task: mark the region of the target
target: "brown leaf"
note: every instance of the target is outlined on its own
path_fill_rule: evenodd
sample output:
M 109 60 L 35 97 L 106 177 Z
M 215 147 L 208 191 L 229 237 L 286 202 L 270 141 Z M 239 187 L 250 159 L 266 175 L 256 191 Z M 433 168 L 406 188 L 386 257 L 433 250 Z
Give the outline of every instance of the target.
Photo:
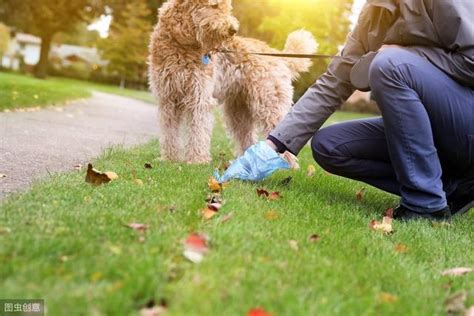
M 395 250 L 396 252 L 401 254 L 406 253 L 407 253 L 409 249 L 408 246 L 405 245 L 400 243 L 397 243 L 395 246 Z
M 313 165 L 309 165 L 307 168 L 307 174 L 306 172 L 307 177 L 313 177 L 316 173 L 316 167 Z
M 320 241 L 321 239 L 322 238 L 318 235 L 316 234 L 312 234 L 314 235 L 309 236 L 309 241 L 315 243 Z
M 93 168 L 92 164 L 89 163 L 85 181 L 94 185 L 100 185 L 108 183 L 113 180 L 117 179 L 118 177 L 117 173 L 111 172 L 107 172 L 103 173 Z
M 79 171 L 82 170 L 83 165 L 81 164 L 77 164 L 73 166 L 74 169 Z
M 273 221 L 278 219 L 280 216 L 278 212 L 274 210 L 269 210 L 271 211 L 267 211 L 264 215 L 265 219 L 270 220 L 268 221 Z
M 208 181 L 208 186 L 212 193 L 218 193 L 222 192 L 223 188 L 222 184 L 219 183 L 214 177 L 210 177 Z
M 281 198 L 281 196 L 279 192 L 273 192 L 268 196 L 268 200 L 271 201 L 277 200 Z
M 379 301 L 383 303 L 392 304 L 397 302 L 398 301 L 398 297 L 392 294 L 384 292 L 383 292 L 379 294 Z
M 384 232 L 382 233 L 388 234 L 393 233 L 393 228 L 392 223 L 393 219 L 388 217 L 384 217 L 381 223 L 375 220 L 372 220 L 369 224 L 369 228 L 375 231 Z
M 267 197 L 271 194 L 265 189 L 256 189 L 257 195 L 260 197 Z
M 208 206 L 206 208 L 202 210 L 202 215 L 204 219 L 208 220 L 212 218 L 216 215 L 218 214 L 218 210 L 215 209 Z
M 444 301 L 445 311 L 446 313 L 451 314 L 460 314 L 465 312 L 466 310 L 465 306 L 465 302 L 467 298 L 467 294 L 464 290 L 462 291 L 454 294 L 449 297 Z
M 385 211 L 384 216 L 387 217 L 392 218 L 393 220 L 394 214 L 394 210 L 393 208 L 389 208 Z
M 444 276 L 460 276 L 473 272 L 473 270 L 472 268 L 462 267 L 457 267 L 459 268 L 455 268 L 443 271 L 442 274 Z
M 145 163 L 144 166 L 145 169 L 153 169 L 153 165 L 150 163 Z
M 132 229 L 138 232 L 143 233 L 149 228 L 149 225 L 144 224 L 140 223 L 129 223 L 124 226 Z
M 357 192 L 356 195 L 356 199 L 360 202 L 364 199 L 366 188 L 363 188 Z

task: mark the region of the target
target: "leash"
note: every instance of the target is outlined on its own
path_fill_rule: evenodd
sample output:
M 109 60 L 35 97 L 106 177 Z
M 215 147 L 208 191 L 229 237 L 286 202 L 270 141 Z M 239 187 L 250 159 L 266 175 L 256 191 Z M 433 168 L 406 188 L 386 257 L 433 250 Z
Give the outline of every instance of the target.
M 290 58 L 319 59 L 323 59 L 330 58 L 334 59 L 338 58 L 342 58 L 343 57 L 338 55 L 316 54 L 302 54 L 280 53 L 276 53 L 254 52 L 240 52 L 229 50 L 218 50 L 217 52 L 228 54 L 254 55 L 263 56 L 275 57 L 286 58 Z

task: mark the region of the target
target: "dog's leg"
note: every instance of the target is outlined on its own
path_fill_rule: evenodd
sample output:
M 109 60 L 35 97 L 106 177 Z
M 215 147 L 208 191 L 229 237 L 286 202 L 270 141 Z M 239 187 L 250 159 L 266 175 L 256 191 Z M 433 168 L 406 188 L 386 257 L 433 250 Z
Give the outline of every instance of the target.
M 195 96 L 194 105 L 188 110 L 187 117 L 187 131 L 186 154 L 186 162 L 190 164 L 202 164 L 209 163 L 211 159 L 210 151 L 212 131 L 213 127 L 212 98 L 209 93 L 204 92 L 201 94 Z M 199 90 L 195 92 L 199 94 Z
M 256 136 L 252 114 L 244 99 L 236 97 L 234 98 L 228 98 L 224 105 L 224 115 L 226 123 L 237 143 L 237 154 L 240 155 L 244 153 L 246 149 L 256 143 L 257 138 Z
M 182 114 L 180 110 L 173 104 L 171 105 L 161 104 L 160 117 L 161 138 L 160 141 L 161 153 L 161 157 L 166 160 L 175 161 L 179 161 L 180 159 L 179 154 L 180 150 L 179 133 L 179 129 L 181 121 Z

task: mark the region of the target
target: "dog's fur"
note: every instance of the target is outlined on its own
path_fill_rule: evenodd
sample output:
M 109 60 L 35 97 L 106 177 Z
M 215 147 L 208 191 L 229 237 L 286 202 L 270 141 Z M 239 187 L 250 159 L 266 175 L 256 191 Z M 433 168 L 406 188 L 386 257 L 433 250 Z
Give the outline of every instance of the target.
M 307 59 L 287 59 L 249 55 L 245 52 L 277 52 L 262 41 L 234 36 L 238 29 L 238 21 L 231 14 L 231 0 L 168 0 L 159 11 L 159 21 L 151 37 L 149 64 L 149 75 L 151 91 L 159 101 L 162 136 L 160 141 L 162 157 L 167 160 L 180 161 L 179 127 L 184 121 L 187 128 L 187 138 L 185 160 L 189 163 L 206 163 L 210 161 L 210 147 L 212 127 L 212 109 L 216 99 L 223 104 L 226 122 L 238 144 L 239 150 L 243 151 L 255 142 L 257 128 L 261 128 L 266 135 L 270 132 L 289 110 L 292 104 L 293 91 L 292 80 L 296 79 L 300 73 L 308 70 L 312 62 Z M 305 31 L 296 31 L 288 37 L 284 52 L 310 54 L 316 51 L 317 45 L 312 35 Z M 223 48 L 237 52 L 236 54 L 218 53 L 212 54 L 212 62 L 206 66 L 202 61 L 202 57 L 217 48 Z

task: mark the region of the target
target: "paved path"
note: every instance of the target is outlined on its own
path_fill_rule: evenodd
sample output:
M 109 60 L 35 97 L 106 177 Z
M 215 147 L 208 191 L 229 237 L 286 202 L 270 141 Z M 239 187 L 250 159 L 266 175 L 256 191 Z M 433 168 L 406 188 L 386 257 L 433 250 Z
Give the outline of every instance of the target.
M 146 142 L 158 136 L 157 108 L 150 104 L 127 98 L 101 93 L 94 93 L 91 99 L 75 101 L 64 107 L 47 109 L 36 112 L 8 113 L 0 113 L 0 174 L 6 174 L 5 178 L 0 178 L 0 200 L 9 193 L 28 188 L 32 181 L 46 176 L 52 172 L 70 170 L 77 164 L 84 164 L 92 158 L 98 156 L 103 150 L 112 145 L 120 145 L 129 146 Z

